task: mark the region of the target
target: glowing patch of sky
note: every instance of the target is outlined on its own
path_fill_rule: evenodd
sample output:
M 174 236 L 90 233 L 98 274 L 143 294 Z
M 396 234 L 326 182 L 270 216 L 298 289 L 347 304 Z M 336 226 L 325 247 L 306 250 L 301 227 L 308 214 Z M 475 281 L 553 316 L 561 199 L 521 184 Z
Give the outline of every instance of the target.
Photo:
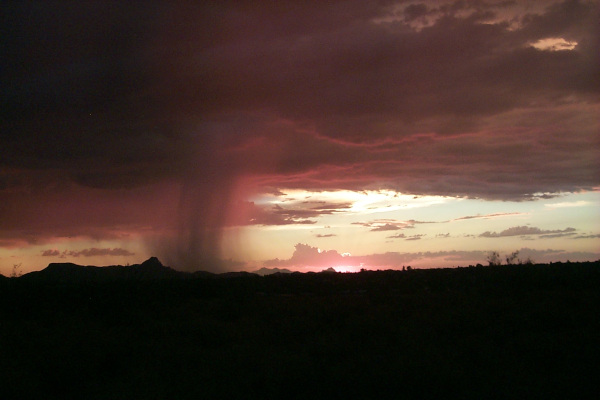
M 539 235 L 524 235 L 489 238 L 479 236 L 485 232 L 502 232 L 512 227 L 529 226 L 545 231 L 559 231 L 574 227 L 576 234 L 587 235 L 599 234 L 599 230 L 595 225 L 599 217 L 600 192 L 585 192 L 534 201 L 510 202 L 431 196 L 416 196 L 397 194 L 390 191 L 374 191 L 354 192 L 348 191 L 328 192 L 290 191 L 280 198 L 272 198 L 268 201 L 273 204 L 285 204 L 290 207 L 305 201 L 325 201 L 329 203 L 352 203 L 351 207 L 341 209 L 335 213 L 314 218 L 316 224 L 300 225 L 286 225 L 274 227 L 246 227 L 239 230 L 251 258 L 256 261 L 274 257 L 289 259 L 296 243 L 304 243 L 327 250 L 363 255 L 393 251 L 409 252 L 422 251 L 476 250 L 487 251 L 493 249 L 508 251 L 525 247 L 544 249 L 550 244 L 557 248 L 592 252 L 597 251 L 597 238 L 574 240 L 575 233 L 554 237 Z M 395 224 L 400 228 L 378 231 L 372 228 Z M 358 223 L 373 223 L 372 227 Z M 405 225 L 405 221 L 417 221 Z
M 12 265 L 20 265 L 20 272 L 25 273 L 45 268 L 51 262 L 74 262 L 81 265 L 122 265 L 139 263 L 148 257 L 143 241 L 137 236 L 133 236 L 126 240 L 92 240 L 88 238 L 56 238 L 47 243 L 25 246 L 17 248 L 0 248 L 0 274 L 7 276 L 11 274 Z M 89 251 L 93 249 L 98 249 L 101 251 Z M 48 254 L 52 252 L 52 257 Z
M 330 204 L 342 204 L 351 203 L 350 207 L 340 208 L 333 213 L 311 218 L 316 223 L 272 226 L 257 225 L 231 228 L 226 231 L 223 246 L 224 258 L 249 261 L 246 270 L 259 269 L 263 261 L 274 258 L 287 259 L 291 257 L 296 243 L 303 243 L 326 250 L 334 250 L 356 256 L 392 252 L 429 252 L 458 250 L 471 251 L 488 251 L 494 249 L 505 252 L 524 247 L 541 250 L 551 248 L 565 250 L 597 253 L 600 215 L 600 192 L 585 192 L 534 201 L 512 202 L 454 198 L 450 197 L 404 195 L 389 191 L 361 191 L 312 192 L 296 190 L 280 196 L 261 196 L 251 200 L 266 206 L 277 204 L 291 208 L 304 205 L 310 207 L 319 202 Z M 61 258 L 41 256 L 48 249 L 62 252 L 67 249 L 75 252 L 91 248 L 112 249 L 124 247 L 134 256 L 80 256 L 75 259 L 78 263 L 101 265 L 135 263 L 151 255 L 139 236 L 111 241 L 98 241 L 82 238 L 60 238 L 50 243 L 29 246 L 18 249 L 1 249 L 0 253 L 3 269 L 0 273 L 8 276 L 12 265 L 21 263 L 31 270 L 43 268 L 49 262 L 60 262 Z M 542 231 L 563 231 L 570 227 L 576 231 L 542 235 L 522 235 L 491 238 L 479 236 L 485 232 L 503 232 L 510 228 L 523 226 L 538 228 Z M 395 224 L 400 228 L 378 231 L 371 229 Z M 440 262 L 439 266 L 450 266 L 448 260 L 438 259 L 430 262 Z M 363 223 L 373 223 L 369 227 Z
M 566 51 L 575 49 L 578 43 L 575 41 L 568 41 L 563 38 L 544 38 L 546 39 L 541 39 L 531 44 L 531 46 L 537 49 L 545 51 Z

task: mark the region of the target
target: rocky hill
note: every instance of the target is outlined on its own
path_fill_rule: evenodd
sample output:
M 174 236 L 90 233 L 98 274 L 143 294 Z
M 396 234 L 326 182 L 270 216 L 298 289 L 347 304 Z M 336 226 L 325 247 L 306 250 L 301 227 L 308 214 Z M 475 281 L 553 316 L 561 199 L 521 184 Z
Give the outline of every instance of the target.
M 51 263 L 44 269 L 40 271 L 35 271 L 24 275 L 19 279 L 28 280 L 67 282 L 90 282 L 95 281 L 99 282 L 117 280 L 148 280 L 167 279 L 186 278 L 191 276 L 191 274 L 175 270 L 162 264 L 156 257 L 152 257 L 140 264 L 129 265 L 125 266 L 117 265 L 101 267 L 93 266 L 84 266 L 71 263 Z

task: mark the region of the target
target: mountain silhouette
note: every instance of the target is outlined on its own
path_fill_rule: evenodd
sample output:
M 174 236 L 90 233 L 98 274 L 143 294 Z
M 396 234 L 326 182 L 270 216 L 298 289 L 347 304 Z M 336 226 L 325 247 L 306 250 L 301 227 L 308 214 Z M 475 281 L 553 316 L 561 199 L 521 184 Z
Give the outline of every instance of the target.
M 329 274 L 333 273 L 337 273 L 337 272 L 334 268 L 330 267 L 326 269 L 324 269 L 321 271 L 319 272 L 322 273 Z
M 539 398 L 591 398 L 595 395 L 600 351 L 597 345 L 600 262 L 432 269 L 363 271 L 356 273 L 310 272 L 262 276 L 247 272 L 217 274 L 176 272 L 153 257 L 139 265 L 96 267 L 65 263 L 50 264 L 46 269 L 17 278 L 0 279 L 0 343 L 0 370 L 8 384 L 0 385 L 0 398 L 114 398 L 116 393 L 124 398 L 204 398 L 335 398 L 478 399 L 529 398 L 532 392 Z
M 163 265 L 156 257 L 152 257 L 140 264 L 128 265 L 127 266 L 115 265 L 102 267 L 92 266 L 84 266 L 72 263 L 50 263 L 45 269 L 24 274 L 21 278 L 27 280 L 43 280 L 63 282 L 75 282 L 123 280 L 146 280 L 169 279 L 192 277 L 192 274 L 178 271 Z
M 255 274 L 263 276 L 268 275 L 279 273 L 283 273 L 288 274 L 293 272 L 288 269 L 272 268 L 268 268 L 264 267 L 260 269 L 252 272 Z

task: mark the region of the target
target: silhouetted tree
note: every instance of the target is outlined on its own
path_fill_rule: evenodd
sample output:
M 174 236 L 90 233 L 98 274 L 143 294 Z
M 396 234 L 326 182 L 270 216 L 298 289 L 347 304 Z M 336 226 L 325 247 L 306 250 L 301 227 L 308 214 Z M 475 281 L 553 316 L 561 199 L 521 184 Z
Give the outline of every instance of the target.
M 515 251 L 509 255 L 506 255 L 506 264 L 508 265 L 512 265 L 515 260 L 517 260 L 517 258 L 519 253 L 518 249 L 517 251 Z
M 489 266 L 496 266 L 501 265 L 501 259 L 498 251 L 492 251 L 488 254 L 487 259 Z
M 20 264 L 13 264 L 13 268 L 10 277 L 12 278 L 16 278 L 21 276 L 22 274 L 21 269 L 22 263 L 18 263 Z
M 535 263 L 529 255 L 527 258 L 523 260 L 519 259 L 518 262 L 520 264 L 528 265 L 532 265 Z

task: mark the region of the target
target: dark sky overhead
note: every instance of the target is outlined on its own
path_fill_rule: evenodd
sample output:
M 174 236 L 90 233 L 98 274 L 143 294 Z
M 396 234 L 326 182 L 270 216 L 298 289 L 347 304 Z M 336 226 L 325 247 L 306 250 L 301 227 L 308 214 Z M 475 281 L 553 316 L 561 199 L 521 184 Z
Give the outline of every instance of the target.
M 7 2 L 1 6 L 0 57 L 0 250 L 0 263 L 13 264 L 15 249 L 62 254 L 130 255 L 126 241 L 136 239 L 147 250 L 193 268 L 232 258 L 221 249 L 226 231 L 233 227 L 320 226 L 320 219 L 349 213 L 355 203 L 345 198 L 294 203 L 291 193 L 388 191 L 416 196 L 434 196 L 516 204 L 526 201 L 540 202 L 569 194 L 598 193 L 600 182 L 600 49 L 599 1 L 470 1 L 190 2 Z M 519 221 L 479 232 L 501 237 L 531 233 L 595 235 L 599 232 L 572 228 L 568 219 L 556 219 L 557 226 L 527 226 Z M 352 221 L 353 229 L 389 232 L 404 229 L 410 219 L 377 223 L 375 219 Z M 288 204 L 260 202 L 261 197 L 287 195 Z M 313 232 L 311 238 L 339 238 L 338 232 Z M 86 248 L 70 248 L 69 239 L 89 240 Z M 498 212 L 484 208 L 454 218 Z M 97 247 L 102 240 L 113 241 L 113 249 Z M 290 236 L 289 255 L 297 244 Z M 404 238 L 421 239 L 418 232 Z

